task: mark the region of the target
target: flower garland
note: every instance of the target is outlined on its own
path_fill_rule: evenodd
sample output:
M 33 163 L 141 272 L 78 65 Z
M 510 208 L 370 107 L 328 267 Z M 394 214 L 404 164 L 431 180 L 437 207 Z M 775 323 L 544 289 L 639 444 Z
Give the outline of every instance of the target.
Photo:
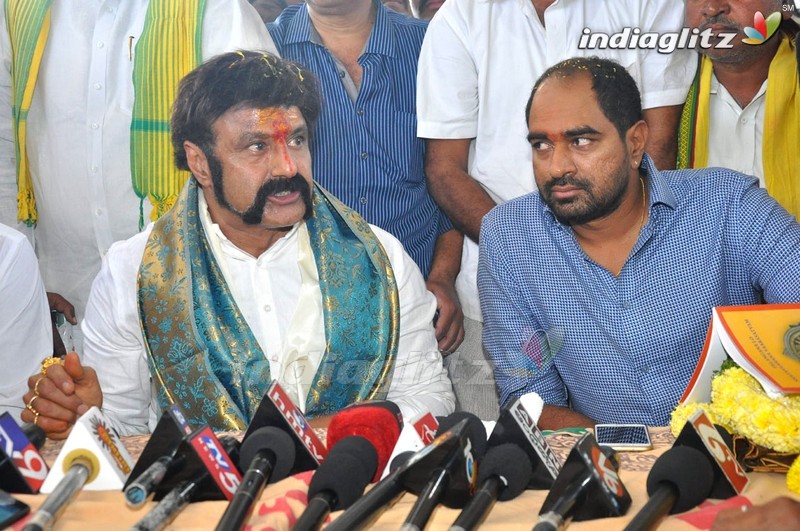
M 712 381 L 711 403 L 701 403 L 679 404 L 673 412 L 670 425 L 673 435 L 677 436 L 688 418 L 699 409 L 705 410 L 712 422 L 723 425 L 730 431 L 746 437 L 754 443 L 782 453 L 800 453 L 800 395 L 789 395 L 773 399 L 766 394 L 760 384 L 748 373 L 733 363 L 716 374 Z M 787 477 L 787 484 L 792 491 L 800 493 L 800 458 L 796 458 Z

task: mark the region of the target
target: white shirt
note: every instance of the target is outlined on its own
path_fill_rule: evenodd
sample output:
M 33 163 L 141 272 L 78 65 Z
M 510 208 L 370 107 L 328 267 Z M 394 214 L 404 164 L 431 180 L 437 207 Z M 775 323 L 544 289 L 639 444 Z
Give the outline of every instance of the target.
M 96 369 L 103 392 L 103 409 L 106 416 L 121 434 L 147 433 L 155 427 L 159 413 L 152 389 L 144 341 L 139 323 L 137 300 L 137 274 L 152 224 L 144 232 L 112 246 L 93 285 L 82 327 L 85 339 L 83 363 Z M 202 200 L 200 212 L 204 212 L 203 226 L 215 257 L 220 264 L 235 300 L 270 363 L 271 376 L 291 393 L 297 382 L 285 368 L 293 346 L 301 344 L 308 345 L 306 355 L 318 366 L 326 342 L 322 318 L 312 329 L 292 326 L 302 284 L 298 261 L 304 227 L 298 226 L 257 258 L 234 246 L 209 219 Z M 396 363 L 387 398 L 395 402 L 407 420 L 428 411 L 436 415 L 446 415 L 454 410 L 454 399 L 450 382 L 443 367 L 432 324 L 437 301 L 427 290 L 419 269 L 396 238 L 372 225 L 391 262 L 398 286 L 400 307 L 400 333 Z M 303 411 L 305 404 L 305 393 L 296 403 Z M 320 308 L 322 294 L 317 290 Z
M 144 25 L 148 0 L 58 0 L 51 5 L 51 27 L 28 117 L 27 144 L 39 219 L 33 235 L 43 278 L 48 291 L 59 292 L 75 305 L 78 317 L 82 317 L 92 280 L 100 268 L 101 259 L 114 241 L 125 239 L 138 232 L 140 200 L 133 191 L 130 169 L 130 129 L 134 96 L 132 77 L 135 48 Z M 276 53 L 276 49 L 259 16 L 246 0 L 208 0 L 203 19 L 202 54 L 205 59 L 223 52 L 242 48 L 263 49 Z M 4 13 L 0 4 L 0 53 L 3 63 L 0 74 L 0 222 L 17 226 L 15 159 L 11 118 L 11 95 L 10 80 L 11 54 Z M 144 201 L 145 223 L 149 222 L 150 202 Z
M 751 101 L 743 110 L 717 78 L 712 74 L 709 105 L 709 123 L 714 125 L 709 130 L 707 167 L 717 166 L 729 168 L 746 174 L 758 177 L 761 187 L 765 188 L 762 152 L 763 140 L 764 113 L 766 98 L 767 79 Z
M 27 378 L 39 371 L 41 361 L 53 354 L 53 337 L 48 303 L 34 252 L 24 235 L 0 223 L 0 336 L 2 343 L 0 354 L 3 375 L 0 379 L 0 414 L 9 411 L 19 423 L 23 406 L 22 397 L 27 389 Z
M 544 11 L 545 25 L 541 24 L 531 0 L 447 0 L 431 21 L 421 50 L 417 90 L 418 137 L 441 139 L 475 139 L 470 148 L 468 173 L 481 184 L 495 202 L 500 203 L 533 191 L 535 187 L 530 146 L 526 140 L 527 124 L 524 110 L 533 85 L 546 68 L 570 57 L 598 55 L 616 60 L 628 69 L 641 90 L 644 108 L 683 104 L 697 65 L 694 52 L 678 51 L 661 55 L 655 50 L 579 50 L 578 45 L 584 27 L 596 32 L 615 33 L 626 27 L 640 28 L 642 32 L 678 31 L 683 25 L 683 2 L 671 0 L 558 0 Z M 466 237 L 457 287 L 465 315 L 474 320 L 481 320 L 476 281 L 478 246 Z

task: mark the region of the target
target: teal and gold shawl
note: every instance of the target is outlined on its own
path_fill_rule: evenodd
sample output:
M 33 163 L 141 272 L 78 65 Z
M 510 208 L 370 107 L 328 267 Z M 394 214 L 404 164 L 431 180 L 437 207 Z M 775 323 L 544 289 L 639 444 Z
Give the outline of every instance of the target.
M 138 276 L 138 303 L 141 325 L 161 407 L 177 402 L 184 409 L 190 422 L 208 424 L 216 430 L 245 429 L 271 381 L 269 364 L 233 298 L 204 233 L 198 211 L 198 187 L 194 178 L 190 178 L 173 208 L 156 222 L 147 243 Z M 391 380 L 399 334 L 399 303 L 397 287 L 388 257 L 367 222 L 316 184 L 313 196 L 313 214 L 306 223 L 320 280 L 327 347 L 305 402 L 307 417 L 333 413 L 356 401 L 385 398 Z

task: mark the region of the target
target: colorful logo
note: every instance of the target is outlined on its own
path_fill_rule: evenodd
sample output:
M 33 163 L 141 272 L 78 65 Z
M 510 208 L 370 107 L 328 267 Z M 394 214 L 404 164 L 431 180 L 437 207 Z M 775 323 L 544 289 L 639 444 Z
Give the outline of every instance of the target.
M 754 14 L 754 27 L 744 27 L 744 33 L 748 36 L 741 41 L 751 45 L 758 45 L 763 43 L 771 37 L 775 32 L 780 24 L 782 16 L 780 12 L 775 12 L 771 14 L 765 19 L 762 13 L 759 11 Z

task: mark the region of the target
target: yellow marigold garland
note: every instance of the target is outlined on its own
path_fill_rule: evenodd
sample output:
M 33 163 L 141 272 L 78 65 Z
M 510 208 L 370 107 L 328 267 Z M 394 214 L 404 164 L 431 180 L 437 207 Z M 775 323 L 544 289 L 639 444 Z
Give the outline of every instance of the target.
M 800 395 L 789 395 L 773 399 L 768 396 L 756 380 L 740 367 L 734 366 L 726 369 L 716 375 L 712 381 L 711 403 L 679 404 L 673 412 L 670 427 L 673 434 L 677 437 L 688 418 L 701 407 L 707 413 L 712 422 L 723 425 L 731 431 L 748 438 L 752 442 L 778 452 L 793 453 L 800 453 Z M 787 476 L 787 484 L 790 490 L 800 493 L 800 457 L 794 461 Z

